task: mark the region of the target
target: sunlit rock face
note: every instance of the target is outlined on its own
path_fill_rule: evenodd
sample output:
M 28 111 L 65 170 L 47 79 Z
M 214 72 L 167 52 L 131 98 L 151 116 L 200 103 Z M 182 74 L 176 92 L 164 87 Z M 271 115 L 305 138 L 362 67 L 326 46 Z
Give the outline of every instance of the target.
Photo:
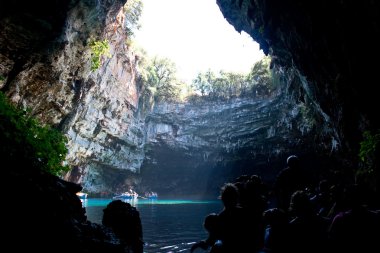
M 60 4 L 54 3 L 21 1 L 4 4 L 1 10 L 2 15 L 0 22 L 1 37 L 0 63 L 1 87 L 14 104 L 31 109 L 31 114 L 38 117 L 43 122 L 56 126 L 67 135 L 69 152 L 67 162 L 76 168 L 65 179 L 80 183 L 89 191 L 99 192 L 107 190 L 113 182 L 107 181 L 103 173 L 105 169 L 133 172 L 138 172 L 143 159 L 144 122 L 137 113 L 140 87 L 137 81 L 136 57 L 126 44 L 127 39 L 121 10 L 125 1 L 60 1 Z M 110 57 L 102 56 L 100 69 L 91 70 L 91 41 L 101 41 L 108 40 Z
M 123 69 L 107 68 L 106 63 L 120 63 L 127 60 L 134 61 L 133 55 L 117 56 L 105 60 L 104 67 L 95 72 L 90 72 L 90 55 L 86 39 L 92 36 L 99 38 L 103 35 L 118 41 L 114 31 L 108 32 L 107 27 L 112 26 L 113 18 L 123 4 L 119 1 L 81 1 L 77 0 L 41 1 L 16 0 L 16 1 L 0 1 L 0 88 L 17 106 L 31 109 L 31 115 L 36 116 L 44 123 L 53 124 L 67 133 L 70 141 L 70 162 L 78 165 L 102 146 L 104 150 L 109 150 L 108 145 L 116 148 L 115 142 L 109 141 L 111 135 L 124 137 L 124 130 L 112 120 L 125 120 L 139 123 L 135 119 L 126 116 L 125 112 L 133 113 L 138 88 L 131 88 L 125 92 L 125 87 L 134 85 L 122 81 L 133 80 L 134 73 L 130 66 Z M 123 252 L 124 248 L 117 237 L 108 229 L 99 224 L 88 222 L 81 202 L 75 194 L 82 189 L 79 185 L 73 184 L 46 173 L 27 166 L 21 168 L 11 164 L 2 164 L 3 179 L 12 183 L 12 190 L 17 195 L 30 194 L 28 198 L 19 199 L 9 195 L 3 200 L 7 207 L 4 214 L 7 218 L 3 227 L 7 232 L 3 240 L 3 247 L 14 252 Z M 89 140 L 88 136 L 101 136 L 103 131 L 107 132 L 107 139 L 99 137 L 96 145 Z M 121 113 L 121 117 L 107 121 L 110 116 L 110 109 Z M 84 144 L 77 157 L 73 152 L 78 152 L 76 147 Z M 105 127 L 95 128 L 102 119 Z M 119 108 L 126 103 L 131 105 L 125 109 Z M 117 44 L 112 44 L 111 49 L 116 51 Z M 81 121 L 80 117 L 87 118 L 87 122 Z M 112 99 L 107 99 L 106 95 L 113 95 Z M 139 143 L 136 137 L 131 143 Z M 24 207 L 32 207 L 26 213 Z M 76 131 L 85 130 L 83 135 Z M 108 104 L 102 102 L 110 100 Z M 118 99 L 115 94 L 121 95 Z
M 216 196 L 220 187 L 224 182 L 231 181 L 242 174 L 258 174 L 268 183 L 272 182 L 278 170 L 283 168 L 286 156 L 294 153 L 304 157 L 306 166 L 308 158 L 325 155 L 337 149 L 339 142 L 334 132 L 329 126 L 329 118 L 320 111 L 312 97 L 298 92 L 307 81 L 295 71 L 290 70 L 285 73 L 280 71 L 276 74 L 281 75 L 281 88 L 270 97 L 238 98 L 227 100 L 180 104 L 159 104 L 146 119 L 147 130 L 146 156 L 141 171 L 141 187 L 148 186 L 163 194 L 173 196 L 196 196 L 201 197 Z M 307 167 L 311 174 L 315 172 L 318 162 L 314 162 L 314 166 L 309 162 Z M 315 142 L 316 138 L 325 142 Z

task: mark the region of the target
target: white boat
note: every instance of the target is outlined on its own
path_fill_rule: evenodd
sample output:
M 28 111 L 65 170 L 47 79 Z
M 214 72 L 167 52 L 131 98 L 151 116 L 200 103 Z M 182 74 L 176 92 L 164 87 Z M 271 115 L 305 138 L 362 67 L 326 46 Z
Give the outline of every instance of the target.
M 124 193 L 114 196 L 113 199 L 126 200 L 136 200 L 138 198 L 138 194 L 137 193 L 133 193 L 125 192 Z
M 152 200 L 156 200 L 158 198 L 158 194 L 155 192 L 147 192 L 149 193 L 145 193 L 145 197 L 141 197 L 144 199 Z

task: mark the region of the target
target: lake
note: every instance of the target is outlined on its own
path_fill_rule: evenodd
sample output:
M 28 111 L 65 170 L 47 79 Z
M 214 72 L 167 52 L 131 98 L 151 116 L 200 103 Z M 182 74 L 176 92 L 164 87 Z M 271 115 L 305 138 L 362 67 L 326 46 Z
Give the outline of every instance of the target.
M 144 253 L 162 253 L 189 252 L 192 245 L 196 242 L 207 238 L 207 233 L 203 227 L 203 221 L 207 214 L 214 212 L 217 213 L 221 210 L 223 206 L 220 200 L 201 201 L 193 200 L 138 200 L 130 202 L 140 213 L 143 229 L 144 243 L 145 241 Z M 86 211 L 88 220 L 92 222 L 101 224 L 103 213 L 103 209 L 113 200 L 109 199 L 94 199 L 90 198 L 82 201 Z M 195 252 L 205 252 L 199 249 Z

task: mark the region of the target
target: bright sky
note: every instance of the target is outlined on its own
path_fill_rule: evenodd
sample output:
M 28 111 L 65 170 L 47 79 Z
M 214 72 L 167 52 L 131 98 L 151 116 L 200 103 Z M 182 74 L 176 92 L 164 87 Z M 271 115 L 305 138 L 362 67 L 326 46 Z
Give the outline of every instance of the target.
M 156 55 L 168 58 L 175 62 L 177 66 L 179 77 L 190 82 L 195 78 L 198 72 L 210 69 L 217 72 L 220 70 L 248 73 L 253 64 L 264 56 L 263 52 L 259 49 L 259 45 L 246 33 L 239 34 L 227 21 L 223 16 L 215 0 L 143 0 L 144 8 L 140 21 L 142 26 L 139 31 L 135 32 L 135 39 L 137 43 L 147 51 L 148 55 L 152 56 Z

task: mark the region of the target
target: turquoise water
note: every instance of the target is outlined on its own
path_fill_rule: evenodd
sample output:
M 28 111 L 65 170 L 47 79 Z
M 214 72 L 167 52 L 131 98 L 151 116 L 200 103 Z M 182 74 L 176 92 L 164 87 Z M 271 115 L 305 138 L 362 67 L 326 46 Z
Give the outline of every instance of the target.
M 222 208 L 221 200 L 204 200 L 206 201 L 177 199 L 177 200 L 166 199 L 150 200 L 139 199 L 134 201 L 127 201 L 139 210 L 143 229 L 143 234 L 145 243 L 144 250 L 145 253 L 163 253 L 188 252 L 193 244 L 198 241 L 207 238 L 207 234 L 202 225 L 204 219 L 206 215 L 212 212 L 218 213 Z M 101 224 L 103 210 L 113 199 L 94 199 L 90 198 L 82 202 L 86 210 L 87 218 L 92 222 Z M 205 252 L 200 249 L 196 252 Z
M 136 207 L 142 205 L 168 205 L 189 204 L 212 204 L 219 203 L 219 201 L 217 200 L 154 200 L 139 199 L 135 200 L 127 200 L 126 202 L 130 203 L 134 206 Z M 113 200 L 112 199 L 90 198 L 88 199 L 82 200 L 83 206 L 86 207 L 102 206 L 104 207 L 109 203 Z

